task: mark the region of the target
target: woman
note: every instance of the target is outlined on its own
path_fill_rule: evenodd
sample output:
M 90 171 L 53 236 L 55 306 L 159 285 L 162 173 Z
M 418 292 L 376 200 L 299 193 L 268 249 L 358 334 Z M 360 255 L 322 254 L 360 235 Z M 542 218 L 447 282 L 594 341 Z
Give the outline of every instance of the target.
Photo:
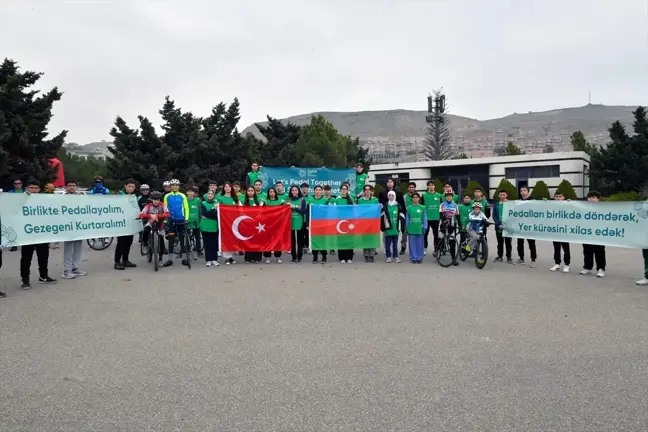
M 247 186 L 243 206 L 263 206 L 263 201 L 259 200 L 255 190 L 254 186 Z M 244 252 L 244 259 L 245 263 L 251 263 L 256 264 L 260 263 L 262 254 L 261 252 Z
M 383 204 L 381 219 L 381 230 L 384 234 L 384 240 L 386 256 L 386 262 L 389 263 L 393 262 L 400 263 L 398 246 L 399 238 L 399 232 L 403 231 L 405 215 L 404 208 L 397 202 L 397 196 L 395 191 L 389 191 L 387 195 L 387 202 Z
M 234 193 L 232 185 L 230 182 L 226 182 L 223 186 L 221 193 L 217 197 L 217 201 L 219 205 L 241 206 L 238 195 Z M 233 257 L 234 257 L 234 253 L 230 251 L 223 251 L 222 254 L 225 261 L 225 265 L 237 264 L 236 263 Z
M 292 208 L 291 229 L 291 250 L 292 262 L 302 263 L 304 244 L 303 235 L 304 217 L 306 213 L 306 202 L 302 197 L 301 192 L 298 186 L 294 185 L 290 187 L 289 196 L 289 202 Z
M 215 190 L 209 190 L 205 195 L 205 200 L 201 202 L 200 209 L 200 227 L 204 244 L 204 251 L 206 267 L 215 267 L 219 266 L 218 259 L 218 204 L 215 198 Z
M 374 192 L 373 186 L 369 185 L 364 185 L 362 192 L 362 196 L 357 199 L 357 204 L 361 205 L 366 204 L 379 204 L 378 199 L 373 196 Z M 366 263 L 371 263 L 375 262 L 376 248 L 364 248 L 363 251 L 363 255 Z
M 410 261 L 415 264 L 421 264 L 424 256 L 424 241 L 423 237 L 426 229 L 427 229 L 427 220 L 425 208 L 420 202 L 421 196 L 415 191 L 411 196 L 412 204 L 406 208 L 406 226 L 409 245 Z
M 267 192 L 267 196 L 266 198 L 265 205 L 270 206 L 285 205 L 287 201 L 279 198 L 277 191 L 275 187 L 270 187 Z M 281 263 L 282 251 L 275 251 L 273 252 L 263 252 L 266 264 L 270 264 L 273 253 L 277 263 Z
M 353 201 L 349 194 L 349 186 L 344 182 L 340 188 L 340 196 L 335 199 L 335 205 L 354 205 Z M 352 263 L 353 255 L 354 253 L 352 249 L 339 249 L 338 251 L 338 255 L 341 264 Z

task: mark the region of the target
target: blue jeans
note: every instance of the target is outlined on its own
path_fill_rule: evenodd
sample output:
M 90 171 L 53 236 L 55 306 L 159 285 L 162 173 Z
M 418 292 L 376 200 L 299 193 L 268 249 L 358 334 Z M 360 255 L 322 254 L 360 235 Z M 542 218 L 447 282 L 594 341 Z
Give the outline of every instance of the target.
M 385 235 L 384 237 L 386 258 L 398 258 L 398 243 L 399 235 Z

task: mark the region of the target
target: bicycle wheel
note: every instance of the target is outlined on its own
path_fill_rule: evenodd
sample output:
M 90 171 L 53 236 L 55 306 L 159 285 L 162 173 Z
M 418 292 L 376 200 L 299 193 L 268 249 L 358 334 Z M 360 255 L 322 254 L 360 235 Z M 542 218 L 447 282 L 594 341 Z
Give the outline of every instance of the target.
M 450 250 L 450 244 L 448 235 L 444 235 L 444 237 L 439 240 L 437 248 L 437 254 L 436 259 L 439 265 L 446 268 L 451 266 L 454 260 L 452 258 Z
M 465 240 L 461 245 L 459 249 L 459 258 L 463 261 L 465 261 L 468 257 L 470 254 L 470 252 L 466 251 L 465 248 L 468 244 L 468 240 Z
M 187 262 L 187 265 L 188 269 L 191 269 L 192 259 L 192 253 L 191 249 L 192 247 L 191 242 L 189 236 L 189 234 L 185 232 L 184 238 L 185 248 L 185 258 Z
M 196 246 L 196 238 L 194 233 L 191 233 L 189 239 L 189 243 L 190 247 L 189 252 L 190 250 L 190 255 L 194 261 L 198 260 L 198 256 L 199 252 L 197 247 Z
M 108 238 L 99 238 L 87 239 L 87 243 L 90 248 L 94 250 L 99 251 L 107 249 L 112 243 L 114 239 L 112 237 Z
M 488 245 L 486 241 L 481 237 L 476 244 L 475 253 L 475 263 L 476 267 L 480 270 L 484 268 L 487 262 L 488 256 Z
M 147 261 L 150 263 L 152 262 L 152 257 L 154 249 L 150 246 L 155 246 L 155 241 L 153 237 L 156 233 L 152 232 L 151 231 L 148 242 L 150 244 L 146 246 L 142 246 L 141 248 L 145 248 L 146 250 Z
M 159 254 L 158 252 L 160 248 L 160 243 L 159 245 L 160 240 L 159 236 L 157 232 L 155 232 L 155 236 L 154 234 L 155 239 L 152 238 L 151 241 L 150 252 L 149 252 L 151 257 L 153 261 L 154 269 L 157 272 L 159 268 Z

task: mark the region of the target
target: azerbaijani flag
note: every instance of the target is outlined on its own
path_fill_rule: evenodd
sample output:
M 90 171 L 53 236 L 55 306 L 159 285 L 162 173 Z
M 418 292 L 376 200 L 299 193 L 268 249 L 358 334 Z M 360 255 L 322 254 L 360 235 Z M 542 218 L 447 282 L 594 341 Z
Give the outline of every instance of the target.
M 380 247 L 380 222 L 381 208 L 379 204 L 368 204 L 366 205 L 346 205 L 342 206 L 330 205 L 324 205 L 310 206 L 310 246 L 312 250 L 365 249 Z

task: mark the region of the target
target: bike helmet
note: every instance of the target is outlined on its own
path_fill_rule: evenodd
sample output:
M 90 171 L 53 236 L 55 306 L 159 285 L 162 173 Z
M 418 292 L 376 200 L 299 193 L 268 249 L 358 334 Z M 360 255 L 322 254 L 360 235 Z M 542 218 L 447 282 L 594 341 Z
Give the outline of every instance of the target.
M 140 190 L 150 190 L 150 189 L 149 185 L 145 184 L 143 184 L 140 186 Z
M 480 209 L 482 209 L 482 207 L 483 207 L 481 203 L 477 202 L 475 202 L 472 207 L 474 208 L 476 207 Z
M 170 185 L 180 185 L 180 181 L 177 179 L 173 179 L 170 181 Z
M 94 179 L 95 182 L 103 182 L 104 180 L 105 179 L 101 176 L 95 176 Z
M 170 182 L 168 181 L 164 181 L 163 184 L 164 187 L 169 186 L 170 186 Z
M 162 193 L 158 191 L 153 191 L 150 195 L 151 199 L 155 200 L 159 200 L 162 199 Z

